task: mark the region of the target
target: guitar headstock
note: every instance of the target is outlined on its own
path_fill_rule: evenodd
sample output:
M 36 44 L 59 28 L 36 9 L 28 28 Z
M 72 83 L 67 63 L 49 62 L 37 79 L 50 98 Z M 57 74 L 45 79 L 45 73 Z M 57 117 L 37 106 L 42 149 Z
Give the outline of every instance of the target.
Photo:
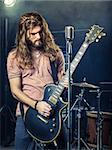
M 89 44 L 90 44 L 95 41 L 98 42 L 99 40 L 100 38 L 101 40 L 101 37 L 106 35 L 103 31 L 104 28 L 99 26 L 100 25 L 93 25 L 89 31 L 89 33 L 86 33 L 85 42 Z

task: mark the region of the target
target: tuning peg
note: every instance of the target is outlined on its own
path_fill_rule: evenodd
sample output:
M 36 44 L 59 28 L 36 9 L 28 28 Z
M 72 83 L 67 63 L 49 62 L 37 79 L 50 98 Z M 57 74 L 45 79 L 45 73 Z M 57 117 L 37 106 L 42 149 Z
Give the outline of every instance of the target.
M 96 42 L 99 42 L 99 39 L 96 39 Z
M 106 36 L 106 33 L 102 33 L 102 36 Z
M 101 39 L 101 35 L 99 35 L 98 38 Z
M 106 34 L 102 32 L 101 32 L 98 37 L 100 40 L 102 36 L 106 36 Z

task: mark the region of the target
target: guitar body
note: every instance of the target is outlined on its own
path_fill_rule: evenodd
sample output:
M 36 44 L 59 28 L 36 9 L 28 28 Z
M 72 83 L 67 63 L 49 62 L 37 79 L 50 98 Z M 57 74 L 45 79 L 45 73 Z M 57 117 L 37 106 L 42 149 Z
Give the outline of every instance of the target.
M 33 138 L 43 143 L 49 143 L 55 140 L 58 135 L 59 135 L 61 128 L 61 113 L 63 109 L 67 106 L 67 102 L 64 102 L 60 97 L 57 101 L 56 105 L 53 104 L 48 100 L 49 98 L 52 94 L 56 88 L 57 86 L 53 84 L 49 85 L 48 85 L 45 87 L 44 96 L 43 100 L 50 104 L 52 108 L 52 110 L 51 114 L 48 119 L 42 115 L 38 113 L 38 111 L 30 107 L 27 111 L 25 117 L 25 125 L 28 132 Z

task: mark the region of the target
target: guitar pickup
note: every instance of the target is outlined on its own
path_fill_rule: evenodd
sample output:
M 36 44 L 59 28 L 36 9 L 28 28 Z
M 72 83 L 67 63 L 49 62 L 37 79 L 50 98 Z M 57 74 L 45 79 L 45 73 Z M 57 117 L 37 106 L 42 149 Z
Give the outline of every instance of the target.
M 38 115 L 36 116 L 42 121 L 47 124 L 48 122 L 48 120 L 44 119 L 42 116 Z

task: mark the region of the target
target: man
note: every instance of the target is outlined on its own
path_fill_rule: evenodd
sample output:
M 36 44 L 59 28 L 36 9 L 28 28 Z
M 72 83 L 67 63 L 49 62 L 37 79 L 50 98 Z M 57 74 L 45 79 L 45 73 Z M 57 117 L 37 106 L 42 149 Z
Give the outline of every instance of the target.
M 20 105 L 20 101 L 23 105 L 24 115 L 25 117 L 26 112 L 29 107 L 30 106 L 35 109 L 42 115 L 46 117 L 48 117 L 49 116 L 52 109 L 50 105 L 47 102 L 43 101 L 44 88 L 46 84 L 54 83 L 52 72 L 51 64 L 54 60 L 56 66 L 57 74 L 58 81 L 62 79 L 63 76 L 65 71 L 64 66 L 64 57 L 62 52 L 59 47 L 55 43 L 52 35 L 50 31 L 49 30 L 48 25 L 44 18 L 39 14 L 35 12 L 31 12 L 33 13 L 27 13 L 21 16 L 19 23 L 19 25 L 17 37 L 17 45 L 15 49 L 11 50 L 11 51 L 8 56 L 7 61 L 7 69 L 8 75 L 11 91 L 14 97 L 15 98 L 19 101 L 17 107 L 16 113 L 17 119 L 15 135 L 15 144 L 16 150 L 33 150 L 35 146 L 36 147 L 31 137 L 26 131 L 24 124 L 24 120 L 21 116 Z M 58 147 L 60 149 L 65 149 L 66 142 L 65 135 L 63 127 L 61 133 L 57 139 Z M 50 146 L 54 144 L 49 144 L 48 148 L 52 149 L 56 148 Z

